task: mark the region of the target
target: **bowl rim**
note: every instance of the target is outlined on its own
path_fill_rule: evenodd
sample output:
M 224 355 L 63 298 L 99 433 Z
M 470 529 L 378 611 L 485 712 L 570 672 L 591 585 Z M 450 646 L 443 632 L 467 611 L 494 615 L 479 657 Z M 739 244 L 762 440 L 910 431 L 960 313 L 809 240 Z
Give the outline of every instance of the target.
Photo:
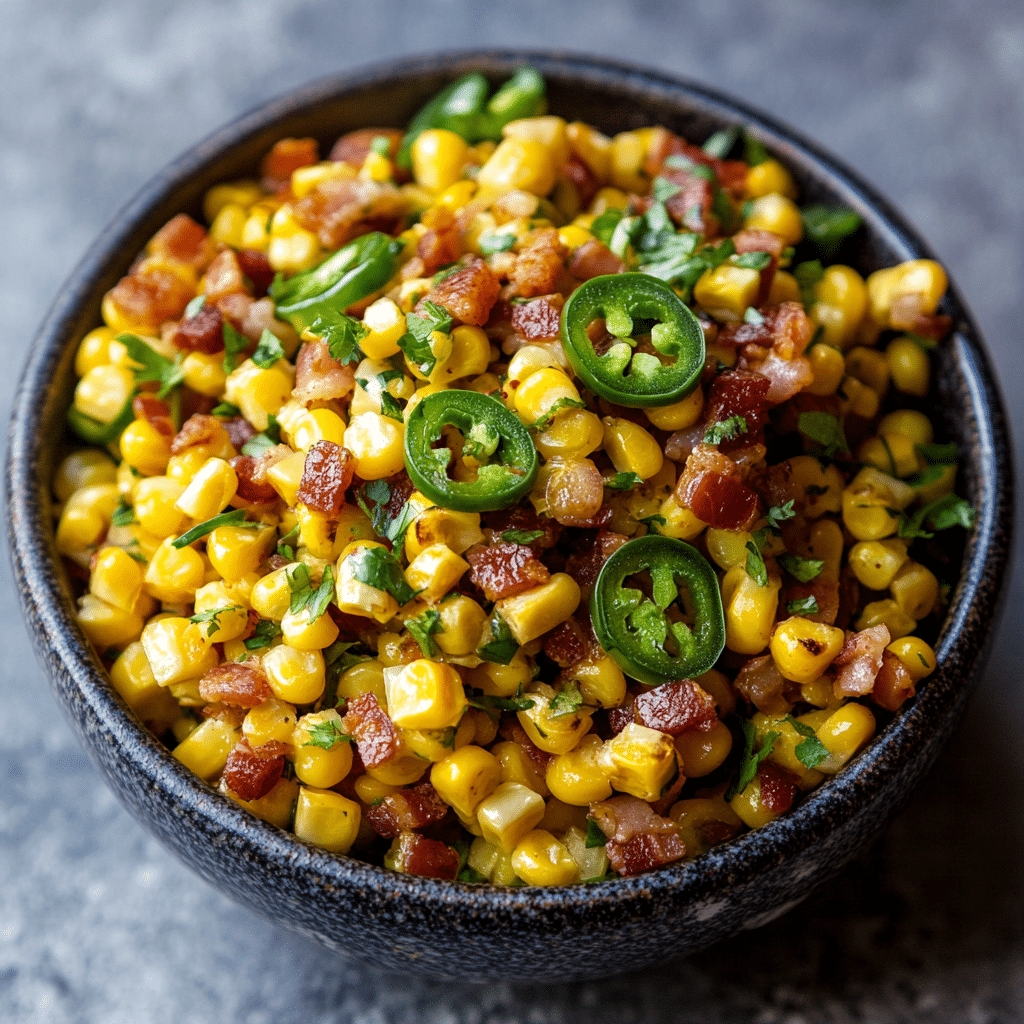
M 1012 529 L 1012 464 L 1007 420 L 991 364 L 971 316 L 952 282 L 948 294 L 958 328 L 949 341 L 966 375 L 971 408 L 977 419 L 977 524 L 967 543 L 961 576 L 937 645 L 940 666 L 917 696 L 848 767 L 805 797 L 792 812 L 688 862 L 627 879 L 552 889 L 477 886 L 400 874 L 356 859 L 328 853 L 252 816 L 188 771 L 145 728 L 114 691 L 74 619 L 72 599 L 55 566 L 47 480 L 42 480 L 45 396 L 57 366 L 72 339 L 78 315 L 97 316 L 81 305 L 103 270 L 123 256 L 125 242 L 161 201 L 176 192 L 219 155 L 286 118 L 341 96 L 432 73 L 450 79 L 474 69 L 498 77 L 527 62 L 549 79 L 671 101 L 681 110 L 748 125 L 752 135 L 841 195 L 887 245 L 912 257 L 934 258 L 929 248 L 886 199 L 841 162 L 781 122 L 707 86 L 620 61 L 549 50 L 463 49 L 380 61 L 340 74 L 325 76 L 253 108 L 189 148 L 143 186 L 108 224 L 62 287 L 33 341 L 13 404 L 6 472 L 10 550 L 25 616 L 42 660 L 45 647 L 76 687 L 85 721 L 71 719 L 81 736 L 98 731 L 165 797 L 205 821 L 210 833 L 226 833 L 239 843 L 255 845 L 263 862 L 286 874 L 312 876 L 341 889 L 384 891 L 442 911 L 456 901 L 471 912 L 485 914 L 498 903 L 522 919 L 660 895 L 694 900 L 738 888 L 787 858 L 801 852 L 865 809 L 900 773 L 907 742 L 921 748 L 952 726 L 980 669 L 999 609 Z M 944 668 L 955 652 L 962 663 L 956 680 Z

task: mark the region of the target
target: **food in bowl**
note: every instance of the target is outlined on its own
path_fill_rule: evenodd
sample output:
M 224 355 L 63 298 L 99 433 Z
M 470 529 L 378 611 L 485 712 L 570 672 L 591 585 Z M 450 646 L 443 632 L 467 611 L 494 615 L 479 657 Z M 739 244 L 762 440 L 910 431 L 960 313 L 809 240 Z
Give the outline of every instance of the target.
M 56 472 L 57 545 L 84 588 L 78 618 L 126 702 L 192 771 L 259 816 L 314 844 L 414 874 L 496 884 L 565 884 L 631 875 L 686 858 L 775 817 L 846 764 L 935 667 L 934 651 L 914 630 L 934 633 L 957 558 L 930 537 L 974 517 L 954 491 L 956 450 L 936 441 L 927 410 L 929 351 L 950 328 L 937 309 L 947 282 L 940 266 L 922 259 L 862 275 L 834 260 L 859 221 L 850 211 L 798 206 L 792 176 L 753 140 L 725 131 L 696 146 L 657 126 L 614 136 L 542 112 L 543 82 L 525 68 L 491 98 L 481 75 L 460 79 L 422 110 L 406 132 L 373 127 L 341 137 L 323 162 L 313 139 L 281 139 L 263 159 L 260 180 L 225 183 L 206 193 L 205 227 L 182 213 L 163 228 L 102 304 L 103 324 L 81 341 L 70 426 L 94 447 L 70 453 Z

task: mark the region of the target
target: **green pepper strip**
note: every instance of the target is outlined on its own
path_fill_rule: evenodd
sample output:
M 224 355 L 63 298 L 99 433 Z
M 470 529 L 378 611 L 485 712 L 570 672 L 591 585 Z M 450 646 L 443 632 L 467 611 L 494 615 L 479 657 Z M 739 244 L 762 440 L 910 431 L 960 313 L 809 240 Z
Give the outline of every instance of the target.
M 104 446 L 114 441 L 119 435 L 134 419 L 133 403 L 135 390 L 109 424 L 104 424 L 72 407 L 67 411 L 67 422 L 77 435 L 90 444 Z
M 337 251 L 316 267 L 285 280 L 276 279 L 270 290 L 278 315 L 288 320 L 300 331 L 309 326 L 326 309 L 342 312 L 351 305 L 383 287 L 394 275 L 397 269 L 397 256 L 403 248 L 401 243 L 380 232 L 370 232 Z
M 575 372 L 590 391 L 621 406 L 637 408 L 667 405 L 682 400 L 698 385 L 705 358 L 704 337 L 698 320 L 667 283 L 645 273 L 627 273 L 591 278 L 574 291 L 564 306 L 560 329 L 563 347 Z M 666 365 L 654 354 L 634 351 L 634 318 L 660 321 L 651 329 L 651 344 L 659 354 L 675 360 Z M 590 324 L 603 317 L 609 332 L 617 339 L 606 352 L 598 355 L 586 331 Z
M 415 406 L 407 422 L 405 434 L 405 464 L 410 477 L 419 490 L 430 500 L 455 511 L 479 512 L 501 509 L 515 504 L 528 493 L 538 472 L 537 452 L 527 428 L 496 398 L 473 391 L 449 390 L 427 396 Z M 453 452 L 447 447 L 433 447 L 441 439 L 443 427 L 455 426 L 465 437 L 464 453 L 470 451 L 481 464 L 475 482 L 452 481 L 447 474 Z M 484 462 L 493 457 L 497 462 Z
M 725 625 L 718 579 L 707 561 L 696 549 L 681 540 L 660 536 L 646 536 L 627 541 L 606 561 L 598 577 L 591 600 L 591 615 L 596 638 L 626 674 L 650 686 L 701 675 L 713 666 L 725 646 Z M 686 606 L 692 607 L 695 624 L 692 629 L 680 621 L 672 621 L 665 613 L 677 599 L 682 604 L 678 579 L 690 594 Z M 653 600 L 637 589 L 625 585 L 627 578 L 646 571 L 650 574 Z M 678 653 L 670 653 L 665 646 L 670 638 Z

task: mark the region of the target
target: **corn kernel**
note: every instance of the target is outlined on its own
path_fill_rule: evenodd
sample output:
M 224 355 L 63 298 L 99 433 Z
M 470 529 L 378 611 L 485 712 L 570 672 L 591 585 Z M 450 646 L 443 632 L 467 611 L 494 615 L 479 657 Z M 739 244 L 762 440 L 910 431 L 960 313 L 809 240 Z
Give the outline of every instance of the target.
M 747 308 L 755 304 L 760 286 L 760 271 L 727 263 L 723 263 L 716 268 L 706 271 L 694 285 L 694 298 L 714 319 L 724 323 L 735 323 L 741 321 Z
M 478 375 L 486 371 L 490 361 L 490 342 L 486 334 L 478 327 L 467 325 L 460 325 L 451 332 L 451 354 L 435 369 L 430 378 L 444 384 L 469 376 Z
M 533 678 L 533 666 L 520 648 L 507 665 L 486 662 L 471 670 L 466 679 L 472 687 L 481 691 L 486 695 L 504 697 L 512 697 L 522 690 Z
M 223 358 L 219 353 L 211 354 L 199 352 L 190 352 L 182 361 L 181 367 L 184 374 L 184 384 L 201 395 L 217 399 L 224 390 L 227 375 L 223 367 Z
M 297 778 L 303 784 L 321 789 L 330 789 L 348 776 L 353 762 L 352 743 L 336 737 L 342 732 L 340 715 L 336 709 L 328 709 L 302 716 L 292 734 L 290 740 L 295 749 L 293 764 Z M 319 739 L 321 733 L 326 733 L 326 739 Z
M 453 552 L 445 544 L 435 544 L 427 547 L 409 564 L 405 571 L 406 580 L 413 589 L 418 592 L 420 599 L 432 604 L 436 603 L 450 591 L 469 567 L 469 563 Z
M 527 688 L 527 694 L 533 703 L 531 707 L 517 713 L 519 722 L 532 742 L 547 753 L 563 754 L 575 748 L 591 727 L 593 709 L 584 705 L 574 710 L 560 709 L 556 699 L 560 694 L 546 683 L 536 683 Z
M 814 287 L 814 301 L 807 312 L 812 320 L 822 328 L 824 343 L 844 349 L 848 348 L 854 340 L 868 306 L 868 293 L 863 279 L 853 268 L 837 264 L 824 269 L 822 278 Z
M 559 458 L 566 460 L 576 460 L 584 458 L 602 446 L 604 439 L 604 428 L 600 418 L 594 413 L 584 409 L 570 408 L 556 417 L 549 427 L 534 436 L 535 445 L 542 457 L 548 460 Z
M 711 773 L 725 761 L 732 749 L 732 735 L 728 727 L 718 719 L 707 732 L 696 729 L 686 730 L 675 739 L 674 744 L 682 763 L 681 770 L 687 778 L 701 778 Z
M 135 383 L 134 375 L 128 369 L 107 364 L 98 366 L 88 370 L 75 387 L 74 407 L 80 412 L 104 424 L 112 423 L 134 393 Z
M 476 812 L 476 818 L 484 839 L 507 852 L 511 853 L 522 838 L 536 827 L 544 817 L 545 805 L 542 797 L 527 787 L 514 782 L 504 782 L 479 803 Z
M 790 199 L 796 199 L 796 188 L 791 175 L 785 166 L 775 159 L 768 159 L 748 168 L 743 191 L 748 199 L 754 199 L 775 193 L 785 196 Z
M 406 665 L 385 671 L 385 683 L 388 713 L 394 723 L 401 727 L 413 729 L 444 729 L 458 724 L 467 705 L 460 675 L 452 666 L 423 659 L 419 659 Z
M 663 535 L 685 540 L 691 540 L 698 537 L 708 526 L 698 519 L 689 508 L 681 505 L 673 492 L 663 502 L 658 513 L 667 521 L 657 527 L 657 532 Z
M 195 475 L 175 503 L 175 507 L 198 522 L 205 521 L 220 513 L 233 499 L 237 490 L 238 479 L 234 469 L 224 459 L 210 458 Z
M 269 698 L 248 712 L 242 724 L 242 733 L 252 748 L 259 747 L 273 741 L 281 743 L 291 743 L 297 719 L 295 709 L 293 705 L 277 698 Z
M 499 600 L 495 605 L 495 609 L 507 623 L 517 642 L 522 646 L 541 636 L 568 618 L 578 607 L 581 597 L 579 586 L 573 578 L 564 573 L 554 573 L 547 583 L 519 594 Z
M 890 342 L 885 351 L 885 357 L 894 386 L 901 392 L 919 397 L 927 395 L 930 384 L 930 357 L 915 341 L 905 337 L 899 337 Z
M 219 184 L 212 187 L 205 193 L 203 200 L 203 213 L 208 224 L 213 221 L 224 207 L 231 203 L 246 209 L 264 197 L 262 189 L 256 180 L 241 179 L 233 182 Z
M 386 359 L 399 353 L 398 341 L 406 333 L 407 327 L 404 314 L 391 299 L 381 298 L 370 305 L 363 315 L 363 324 L 369 329 L 369 333 L 360 341 L 360 348 L 369 359 Z
M 276 538 L 276 530 L 271 527 L 249 528 L 230 524 L 215 528 L 207 537 L 206 551 L 212 565 L 223 578 L 230 582 L 237 582 L 257 570 Z
M 651 139 L 651 128 L 619 133 L 612 138 L 611 151 L 611 180 L 615 186 L 628 192 L 639 193 L 645 192 L 649 187 L 650 178 L 642 172 Z
M 218 774 L 224 767 L 229 753 L 239 739 L 239 731 L 226 722 L 211 718 L 204 722 L 173 750 L 173 756 L 200 778 L 208 781 Z
M 137 641 L 128 645 L 111 667 L 110 676 L 112 684 L 130 709 L 136 713 L 141 720 L 151 726 L 158 735 L 171 725 L 179 716 L 178 706 L 168 691 L 160 687 L 151 670 L 142 643 Z
M 749 213 L 744 219 L 744 227 L 770 231 L 782 237 L 788 245 L 795 245 L 800 242 L 803 236 L 803 227 L 800 211 L 792 200 L 778 193 L 771 193 L 753 199 Z
M 683 430 L 695 425 L 699 421 L 703 411 L 704 399 L 702 388 L 697 387 L 687 396 L 681 400 L 669 405 L 643 409 L 649 421 L 658 429 L 670 431 Z
M 294 384 L 294 369 L 287 360 L 279 359 L 269 368 L 261 369 L 248 358 L 228 376 L 225 383 L 224 396 L 225 400 L 239 407 L 244 417 L 259 431 L 267 430 L 269 413 L 276 414 L 290 397 Z
M 147 476 L 163 473 L 167 466 L 171 456 L 170 447 L 170 438 L 156 429 L 147 419 L 136 419 L 127 426 L 120 436 L 119 443 L 120 454 L 126 464 Z
M 480 802 L 496 790 L 501 781 L 501 768 L 497 758 L 491 753 L 478 746 L 469 745 L 456 750 L 435 764 L 431 770 L 430 781 L 442 799 L 464 817 L 473 817 Z
M 333 791 L 301 786 L 295 810 L 294 833 L 298 838 L 314 844 L 330 852 L 344 854 L 350 850 L 358 834 L 361 820 L 361 810 L 359 804 Z
M 587 735 L 581 740 L 576 748 L 551 759 L 546 770 L 545 780 L 552 795 L 564 803 L 576 806 L 589 806 L 590 803 L 608 799 L 612 793 L 612 785 L 598 758 L 603 745 L 599 736 Z
M 196 625 L 183 617 L 171 616 L 149 622 L 142 631 L 141 641 L 153 675 L 162 687 L 200 677 L 218 664 L 218 653 L 209 645 Z
M 606 182 L 610 179 L 611 163 L 611 140 L 596 129 L 582 122 L 574 122 L 567 125 L 567 137 L 572 151 L 592 171 L 599 181 Z
M 455 658 L 470 656 L 479 645 L 487 615 L 483 609 L 474 599 L 462 594 L 454 594 L 440 604 L 438 608 L 440 619 L 440 630 L 435 637 L 436 643 L 443 653 Z
M 122 646 L 138 639 L 144 624 L 143 619 L 132 610 L 118 607 L 90 593 L 80 598 L 78 604 L 77 621 L 91 643 L 101 651 L 112 646 Z
M 626 681 L 621 669 L 612 659 L 606 656 L 581 659 L 572 666 L 572 677 L 578 682 L 583 700 L 585 704 L 602 708 L 617 707 L 622 704 L 626 694 Z
M 565 373 L 556 368 L 539 368 L 520 383 L 515 392 L 514 399 L 515 410 L 526 425 L 531 425 L 546 415 L 558 401 L 580 401 L 579 392 Z
M 607 416 L 603 419 L 604 429 L 603 446 L 617 472 L 622 473 L 635 473 L 643 480 L 648 480 L 660 471 L 664 462 L 664 456 L 660 445 L 651 434 L 642 427 L 626 419 Z
M 266 795 L 251 801 L 245 801 L 227 787 L 225 780 L 222 778 L 219 790 L 250 813 L 282 829 L 289 829 L 292 823 L 293 809 L 299 796 L 299 785 L 292 779 L 281 778 Z
M 152 557 L 145 571 L 144 582 L 145 592 L 167 604 L 192 603 L 196 592 L 205 582 L 205 568 L 202 557 L 192 547 L 174 548 L 171 543 L 174 537 L 168 537 L 163 540 Z
M 496 193 L 502 193 L 515 189 L 527 191 L 539 196 L 547 195 L 554 187 L 556 169 L 551 154 L 542 143 L 528 139 L 507 138 L 500 142 L 491 156 L 478 172 L 476 180 L 481 189 Z
M 843 646 L 845 637 L 842 630 L 824 623 L 812 621 L 800 616 L 793 616 L 778 624 L 771 637 L 770 650 L 778 670 L 783 677 L 799 683 L 808 683 L 818 678 L 839 653 Z
M 77 451 L 67 456 L 61 463 L 54 476 L 53 485 L 54 494 L 61 501 L 67 501 L 75 491 L 83 487 L 115 483 L 117 468 L 109 457 L 97 449 L 90 448 Z
M 492 752 L 498 759 L 501 766 L 503 783 L 511 782 L 524 786 L 545 799 L 549 794 L 544 774 L 530 758 L 523 746 L 512 742 L 502 742 L 493 747 Z
M 934 431 L 931 422 L 926 415 L 916 410 L 908 409 L 897 409 L 883 417 L 878 426 L 879 435 L 888 437 L 892 435 L 908 436 L 915 445 L 922 445 L 931 444 L 934 440 Z
M 816 731 L 816 735 L 832 756 L 826 761 L 821 762 L 818 767 L 823 772 L 834 773 L 871 739 L 875 730 L 875 720 L 871 711 L 863 705 L 850 701 L 833 713 Z
M 917 626 L 916 620 L 906 614 L 892 598 L 867 603 L 855 624 L 855 629 L 860 630 L 871 628 L 878 625 L 884 625 L 888 628 L 891 638 L 895 639 L 904 637 L 911 633 Z
M 578 882 L 580 878 L 579 868 L 564 845 L 548 831 L 537 829 L 526 834 L 519 842 L 512 853 L 512 866 L 518 876 L 529 885 L 564 885 Z
M 667 791 L 679 773 L 676 751 L 671 737 L 656 730 L 631 722 L 618 734 L 605 742 L 596 758 L 614 788 L 649 802 L 657 800 Z
M 323 692 L 326 680 L 324 659 L 320 651 L 301 651 L 283 644 L 272 648 L 263 655 L 262 667 L 271 688 L 277 698 L 292 704 L 309 704 L 317 700 Z
M 744 563 L 728 570 L 721 583 L 722 597 L 726 623 L 726 644 L 730 650 L 743 654 L 759 654 L 769 644 L 778 603 L 778 593 L 782 581 L 776 576 L 769 576 L 767 586 L 762 587 L 747 574 Z
M 918 637 L 909 636 L 893 640 L 887 647 L 900 661 L 910 674 L 912 679 L 915 683 L 931 674 L 937 666 L 937 660 L 933 649 L 925 642 Z
M 319 651 L 331 645 L 338 637 L 339 629 L 326 611 L 312 622 L 309 618 L 309 609 L 305 608 L 297 613 L 286 611 L 281 621 L 281 625 L 284 643 L 291 647 L 301 651 Z
M 386 622 L 398 612 L 398 602 L 391 594 L 362 582 L 355 577 L 353 563 L 349 557 L 362 547 L 384 547 L 373 541 L 355 541 L 346 547 L 339 558 L 336 571 L 336 598 L 339 609 L 344 612 L 373 618 L 382 623 Z
M 344 445 L 355 458 L 355 474 L 365 480 L 375 480 L 394 475 L 404 467 L 404 423 L 371 412 L 367 412 L 353 417 L 344 433 Z
M 938 598 L 939 586 L 937 578 L 928 568 L 910 559 L 897 572 L 890 585 L 890 589 L 897 604 L 903 613 L 918 621 L 928 615 L 934 608 Z
M 894 539 L 858 542 L 850 550 L 848 558 L 849 564 L 858 581 L 870 589 L 881 590 L 887 589 L 898 571 L 908 558 L 906 541 Z
M 436 191 L 442 191 L 454 183 L 461 177 L 462 169 L 468 158 L 468 145 L 459 135 L 444 129 L 427 129 L 417 136 L 411 148 L 412 170 L 417 184 Z
M 775 819 L 778 815 L 767 806 L 761 799 L 760 779 L 755 776 L 754 780 L 741 792 L 736 794 L 729 803 L 729 808 L 738 816 L 740 820 L 750 828 L 760 827 Z

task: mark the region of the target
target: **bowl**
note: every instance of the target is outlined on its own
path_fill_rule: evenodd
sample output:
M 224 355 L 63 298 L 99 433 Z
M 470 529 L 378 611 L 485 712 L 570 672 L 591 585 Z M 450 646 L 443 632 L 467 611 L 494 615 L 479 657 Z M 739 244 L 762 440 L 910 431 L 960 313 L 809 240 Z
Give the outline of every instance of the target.
M 17 394 L 11 426 L 7 470 L 11 552 L 31 640 L 66 714 L 96 766 L 134 817 L 213 886 L 260 914 L 358 962 L 440 978 L 562 981 L 607 976 L 697 950 L 784 913 L 835 873 L 884 828 L 934 761 L 960 718 L 983 664 L 1006 574 L 1012 517 L 1011 457 L 1005 414 L 986 352 L 969 314 L 952 285 L 943 305 L 955 328 L 933 360 L 940 417 L 961 451 L 961 489 L 979 512 L 967 541 L 961 573 L 936 645 L 939 667 L 920 692 L 855 760 L 784 816 L 684 864 L 602 884 L 539 889 L 472 886 L 404 875 L 316 848 L 248 814 L 181 766 L 121 702 L 75 621 L 73 594 L 56 555 L 49 485 L 74 384 L 73 360 L 77 342 L 96 324 L 100 300 L 159 226 L 181 210 L 198 216 L 202 194 L 212 184 L 251 172 L 264 152 L 281 136 L 316 136 L 325 147 L 345 131 L 368 125 L 403 125 L 424 100 L 453 78 L 477 69 L 498 82 L 526 62 L 547 78 L 550 111 L 615 132 L 658 122 L 697 142 L 727 125 L 742 124 L 792 168 L 804 200 L 836 202 L 858 211 L 865 223 L 848 258 L 863 273 L 931 252 L 888 203 L 847 169 L 793 131 L 709 89 L 644 69 L 600 59 L 539 52 L 488 51 L 404 59 L 321 80 L 249 113 L 189 150 L 146 186 L 106 229 L 60 292 L 34 342 Z

